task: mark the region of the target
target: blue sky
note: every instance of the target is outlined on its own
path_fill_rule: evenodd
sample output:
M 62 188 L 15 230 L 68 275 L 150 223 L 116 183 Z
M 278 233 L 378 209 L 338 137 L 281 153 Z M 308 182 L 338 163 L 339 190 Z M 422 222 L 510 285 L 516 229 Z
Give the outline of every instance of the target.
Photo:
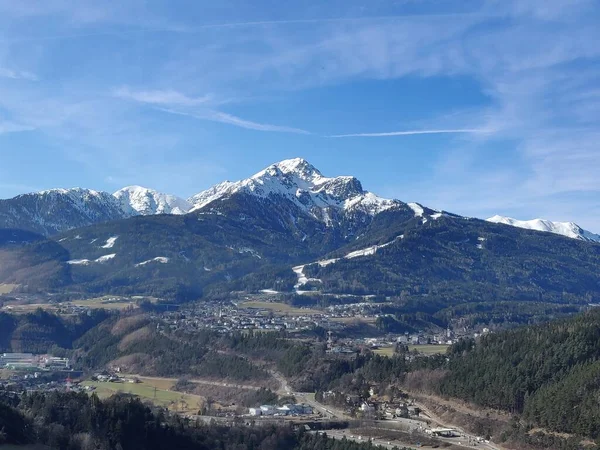
M 186 197 L 223 180 L 246 178 L 274 161 L 299 156 L 306 158 L 328 176 L 351 174 L 357 176 L 366 188 L 378 194 L 477 217 L 501 214 L 526 219 L 572 220 L 593 231 L 600 231 L 600 11 L 596 0 L 429 0 L 236 1 L 140 1 L 0 0 L 0 198 L 45 188 L 82 186 L 112 192 L 125 185 L 138 184 Z

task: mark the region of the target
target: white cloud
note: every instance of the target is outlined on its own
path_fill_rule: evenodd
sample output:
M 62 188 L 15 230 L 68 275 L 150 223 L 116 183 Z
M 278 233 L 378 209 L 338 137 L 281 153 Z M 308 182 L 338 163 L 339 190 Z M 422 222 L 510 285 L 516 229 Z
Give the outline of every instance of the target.
M 32 73 L 27 71 L 23 71 L 13 70 L 5 68 L 0 67 L 0 78 L 6 78 L 18 80 L 20 79 L 24 80 L 33 81 L 37 81 L 38 79 L 36 75 Z
M 35 127 L 16 123 L 10 122 L 0 122 L 0 134 L 12 133 L 16 132 L 31 131 L 35 129 Z
M 211 100 L 211 96 L 191 97 L 174 90 L 157 90 L 135 91 L 127 87 L 122 87 L 114 92 L 117 97 L 136 101 L 136 102 L 158 105 L 175 105 L 192 106 L 204 104 Z
M 334 138 L 357 137 L 383 137 L 400 136 L 413 135 L 436 134 L 481 134 L 490 133 L 493 131 L 486 129 L 466 128 L 468 129 L 449 129 L 415 130 L 398 131 L 374 133 L 360 133 L 350 134 L 334 135 L 328 136 Z

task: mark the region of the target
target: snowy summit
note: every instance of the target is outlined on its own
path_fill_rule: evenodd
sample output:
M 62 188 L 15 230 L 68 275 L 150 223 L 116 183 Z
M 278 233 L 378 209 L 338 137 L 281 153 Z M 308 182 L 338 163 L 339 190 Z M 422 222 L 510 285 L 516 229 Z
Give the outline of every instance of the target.
M 520 228 L 548 232 L 561 235 L 571 238 L 587 241 L 600 242 L 600 235 L 595 234 L 588 231 L 584 230 L 576 224 L 572 222 L 554 222 L 543 219 L 536 219 L 525 221 L 523 221 L 499 215 L 496 215 L 485 220 L 489 222 L 505 224 Z
M 319 220 L 328 223 L 330 219 L 329 210 L 333 209 L 348 212 L 359 211 L 372 216 L 382 211 L 402 204 L 398 201 L 381 198 L 372 193 L 364 191 L 359 180 L 351 176 L 342 176 L 331 178 L 323 176 L 319 170 L 302 158 L 295 158 L 286 160 L 273 164 L 249 178 L 235 182 L 225 181 L 188 199 L 194 206 L 192 210 L 199 210 L 219 200 L 228 198 L 237 193 L 244 193 L 263 198 L 274 197 L 283 197 L 293 202 L 298 207 Z
M 126 214 L 133 215 L 173 214 L 185 214 L 191 209 L 192 205 L 183 199 L 172 195 L 161 193 L 157 191 L 139 186 L 128 186 L 117 191 L 113 195 L 120 203 L 121 207 Z

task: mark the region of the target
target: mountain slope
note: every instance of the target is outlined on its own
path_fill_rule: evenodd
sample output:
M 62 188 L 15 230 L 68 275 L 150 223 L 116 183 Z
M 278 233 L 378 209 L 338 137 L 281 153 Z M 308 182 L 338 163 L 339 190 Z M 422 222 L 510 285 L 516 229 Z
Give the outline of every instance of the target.
M 121 219 L 127 216 L 113 196 L 107 193 L 86 189 L 74 188 L 72 189 L 55 189 L 34 193 L 20 195 L 11 199 L 0 200 L 0 227 L 28 230 L 46 235 L 54 234 L 69 229 L 112 220 Z
M 585 314 L 536 326 L 523 327 L 513 330 L 485 335 L 476 342 L 463 341 L 450 348 L 450 369 L 438 387 L 444 396 L 453 396 L 482 405 L 523 414 L 522 420 L 555 432 L 565 432 L 595 438 L 600 437 L 598 422 L 600 415 L 600 405 L 597 400 L 600 393 L 600 310 L 595 308 Z M 521 423 L 525 433 L 531 428 Z
M 341 248 L 316 261 L 295 268 L 298 289 L 324 294 L 382 295 L 393 296 L 403 292 L 408 296 L 424 297 L 449 300 L 455 304 L 463 301 L 524 300 L 563 302 L 569 299 L 585 303 L 600 300 L 600 246 L 589 243 L 512 227 L 506 227 L 479 220 L 446 216 L 407 228 L 404 232 L 390 235 L 374 240 L 366 239 Z M 309 286 L 305 287 L 305 279 L 313 280 Z
M 193 206 L 181 198 L 138 186 L 129 186 L 112 194 L 82 188 L 56 189 L 20 195 L 11 199 L 0 200 L 0 228 L 20 229 L 35 232 L 48 236 L 79 227 L 140 215 L 167 214 L 184 214 Z
M 82 295 L 99 294 L 150 295 L 172 301 L 182 301 L 223 296 L 234 290 L 255 291 L 269 289 L 293 294 L 302 291 L 342 298 L 347 295 L 377 295 L 439 302 L 443 305 L 482 301 L 537 301 L 585 304 L 600 300 L 600 246 L 593 243 L 439 212 L 414 203 L 383 199 L 363 189 L 359 181 L 352 177 L 327 178 L 303 159 L 293 159 L 275 164 L 246 180 L 223 183 L 190 199 L 195 205 L 189 214 L 142 215 L 80 228 L 59 234 L 54 240 L 6 247 L 0 255 L 10 269 L 0 272 L 0 282 L 16 284 L 30 289 L 78 292 Z M 142 193 L 136 214 L 145 211 L 145 200 L 152 202 L 156 199 L 152 191 L 133 189 L 127 191 Z M 136 197 L 127 196 L 126 205 Z
M 191 209 L 192 205 L 185 200 L 175 196 L 161 193 L 157 191 L 139 186 L 128 186 L 117 191 L 113 195 L 119 202 L 123 211 L 130 216 L 137 215 L 168 214 L 185 214 Z
M 558 234 L 575 239 L 587 241 L 600 242 L 600 235 L 595 234 L 588 231 L 584 230 L 576 224 L 572 222 L 554 222 L 543 219 L 535 219 L 527 221 L 523 221 L 499 215 L 496 215 L 485 220 L 495 223 L 500 223 L 516 227 L 533 230 L 548 232 Z

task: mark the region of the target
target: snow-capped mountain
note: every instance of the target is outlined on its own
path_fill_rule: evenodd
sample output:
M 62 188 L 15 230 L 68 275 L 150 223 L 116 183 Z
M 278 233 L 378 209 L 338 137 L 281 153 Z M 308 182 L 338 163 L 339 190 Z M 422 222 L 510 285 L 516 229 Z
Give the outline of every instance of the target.
M 583 229 L 573 222 L 555 222 L 543 219 L 536 219 L 525 221 L 523 221 L 499 215 L 496 215 L 485 220 L 495 223 L 500 223 L 526 229 L 548 232 L 557 234 L 576 239 L 587 241 L 600 242 L 600 235 L 595 234 Z
M 400 201 L 381 198 L 363 189 L 359 180 L 351 176 L 342 176 L 331 178 L 323 176 L 316 168 L 302 158 L 296 158 L 279 162 L 270 166 L 247 179 L 235 182 L 225 181 L 188 199 L 194 206 L 192 211 L 207 209 L 218 207 L 218 202 L 225 200 L 236 194 L 247 194 L 258 199 L 285 199 L 292 203 L 300 210 L 317 220 L 329 226 L 334 224 L 336 215 L 366 214 L 371 217 L 383 211 L 406 205 Z
M 157 191 L 139 186 L 128 186 L 117 191 L 113 195 L 118 201 L 123 211 L 129 215 L 177 214 L 185 214 L 191 209 L 192 205 L 184 199 L 171 195 L 161 193 Z
M 95 223 L 125 218 L 127 214 L 122 210 L 119 204 L 111 194 L 88 189 L 75 188 L 71 189 L 53 189 L 39 192 L 20 195 L 11 199 L 0 200 L 0 228 L 17 228 L 36 232 L 41 234 L 48 235 L 70 229 Z
M 191 208 L 191 204 L 180 198 L 137 186 L 132 186 L 121 189 L 113 194 L 105 192 L 79 188 L 63 189 L 53 189 L 39 192 L 24 194 L 10 199 L 0 200 L 0 228 L 15 228 L 31 231 L 45 235 L 50 235 L 71 229 L 103 222 L 141 215 L 166 214 L 184 214 Z

